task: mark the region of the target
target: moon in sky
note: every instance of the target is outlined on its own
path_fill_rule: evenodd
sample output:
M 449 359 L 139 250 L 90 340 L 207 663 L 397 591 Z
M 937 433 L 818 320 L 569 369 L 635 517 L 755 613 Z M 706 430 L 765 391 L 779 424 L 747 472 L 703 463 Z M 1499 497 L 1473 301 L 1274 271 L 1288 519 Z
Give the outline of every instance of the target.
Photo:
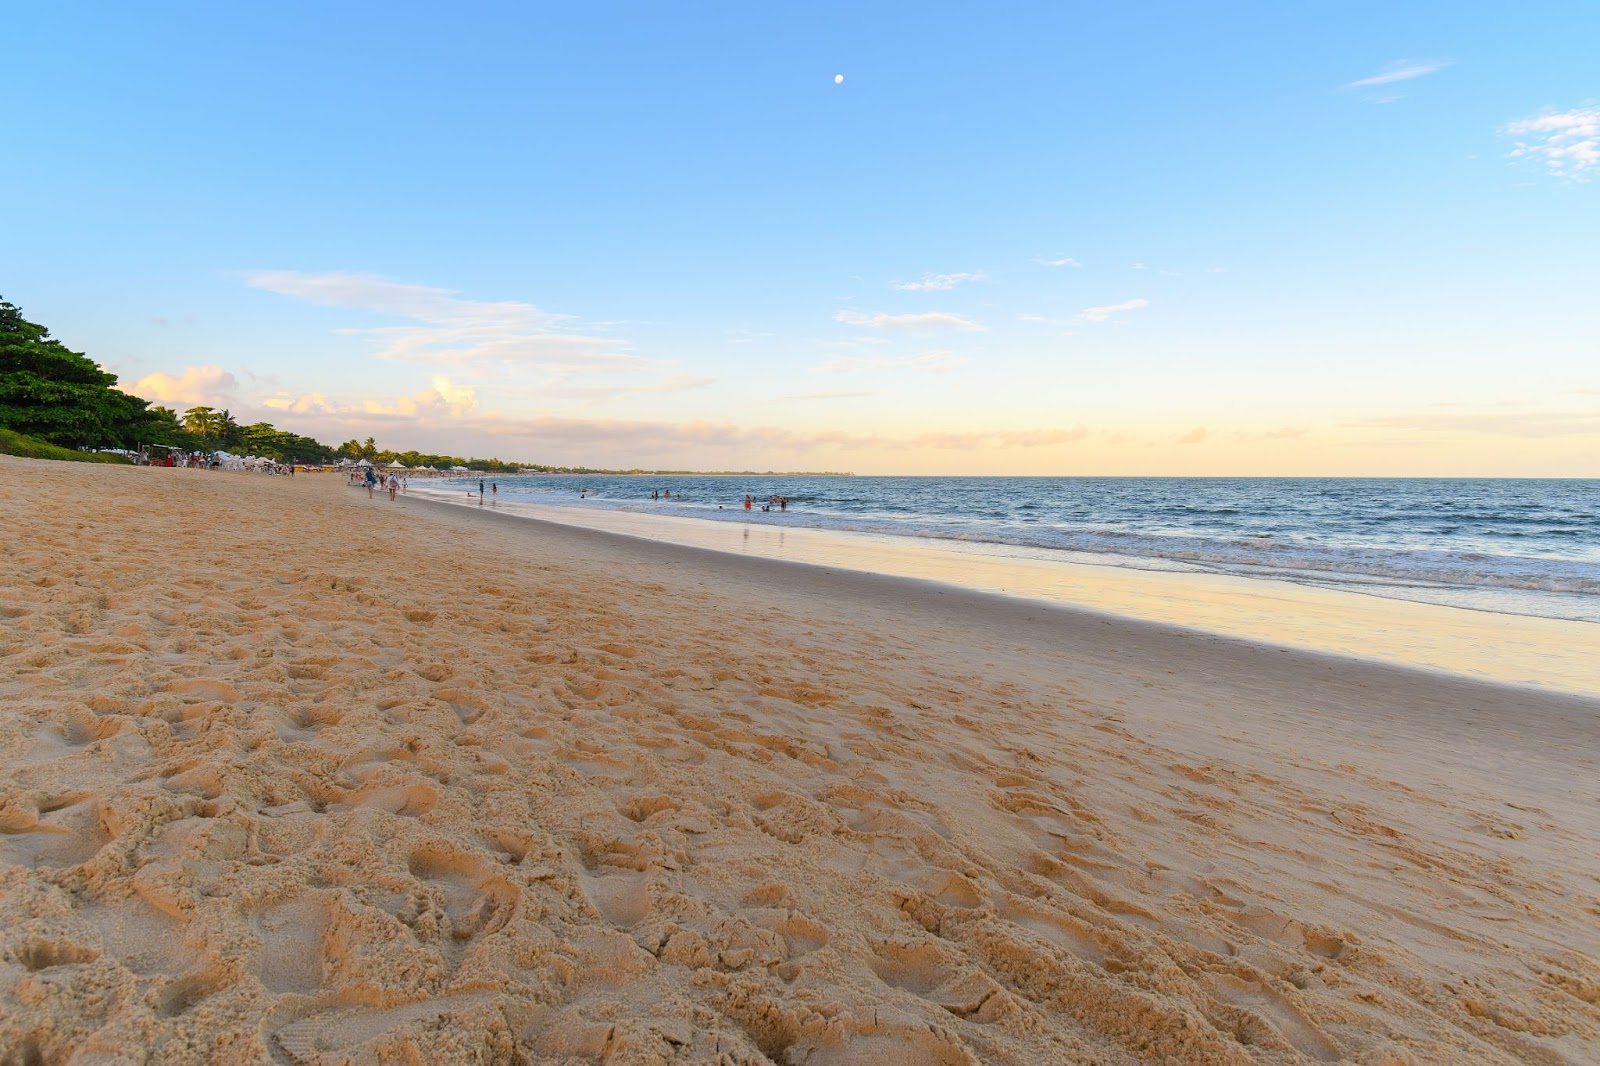
M 841 84 L 844 80 L 844 76 L 841 74 L 836 74 L 833 79 L 835 84 Z

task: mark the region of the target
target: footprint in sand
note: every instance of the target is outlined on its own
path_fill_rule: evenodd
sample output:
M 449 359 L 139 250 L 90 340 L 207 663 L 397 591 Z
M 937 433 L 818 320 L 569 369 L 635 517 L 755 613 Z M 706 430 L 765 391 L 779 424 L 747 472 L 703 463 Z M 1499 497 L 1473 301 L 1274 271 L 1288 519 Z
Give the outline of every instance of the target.
M 160 691 L 195 700 L 200 700 L 227 704 L 237 702 L 240 698 L 239 692 L 229 683 L 215 679 L 195 678 L 171 682 L 163 686 Z
M 327 810 L 334 811 L 368 808 L 381 810 L 404 817 L 417 818 L 426 814 L 436 806 L 439 796 L 438 788 L 425 783 L 392 784 L 374 783 L 363 788 L 343 794 L 340 800 L 329 804 Z
M 337 724 L 343 718 L 343 710 L 327 704 L 302 704 L 282 709 L 278 713 L 279 721 L 278 734 L 286 743 L 314 741 L 323 729 Z
M 652 872 L 661 869 L 660 852 L 648 845 L 615 837 L 596 838 L 580 842 L 578 850 L 581 862 L 578 877 L 583 894 L 608 922 L 621 929 L 629 929 L 644 920 L 654 908 L 649 882 Z
M 869 964 L 875 974 L 887 985 L 910 993 L 958 1017 L 981 1023 L 994 1022 L 1018 1010 L 1011 994 L 995 981 L 970 964 L 952 957 L 948 949 L 936 942 L 895 939 L 878 944 Z
M 462 725 L 470 725 L 476 722 L 493 707 L 491 703 L 477 695 L 457 689 L 439 689 L 432 693 L 433 698 L 449 704 Z
M 1231 1027 L 1242 1044 L 1268 1046 L 1274 1036 L 1298 1052 L 1318 1061 L 1335 1062 L 1343 1057 L 1338 1045 L 1318 1029 L 1316 1025 L 1281 993 L 1261 983 L 1247 981 L 1229 974 L 1212 974 L 1208 976 L 1209 990 L 1216 999 L 1242 1012 L 1244 1018 L 1236 1020 Z
M 104 823 L 102 807 L 97 797 L 74 794 L 30 803 L 0 803 L 0 862 L 34 868 L 46 867 L 66 869 L 88 861 L 112 838 Z
M 493 865 L 485 859 L 441 846 L 424 846 L 412 852 L 409 862 L 410 872 L 441 898 L 450 936 L 457 941 L 466 941 L 495 931 L 505 926 L 514 913 L 521 892 L 510 881 L 496 874 Z
M 105 717 L 83 709 L 71 709 L 56 720 L 44 723 L 34 730 L 35 748 L 28 758 L 29 762 L 48 761 L 72 754 L 99 741 L 118 735 L 125 728 L 125 720 L 117 717 Z
M 450 1016 L 468 1012 L 494 999 L 492 992 L 471 992 L 458 995 L 429 999 L 379 1010 L 345 1007 L 323 1010 L 272 1029 L 269 1038 L 274 1048 L 296 1064 L 384 1061 L 433 1061 L 437 1043 L 429 1040 L 429 1032 L 454 1023 Z M 358 1054 L 362 1047 L 383 1038 L 383 1055 L 372 1052 Z M 415 1025 L 415 1032 L 402 1036 L 402 1031 Z
M 1096 964 L 1104 964 L 1108 951 L 1102 946 L 1099 931 L 1088 923 L 1080 920 L 1065 912 L 1036 903 L 1010 898 L 998 910 L 999 916 L 1013 923 L 1076 956 Z
M 330 896 L 312 895 L 273 904 L 258 910 L 252 920 L 252 929 L 262 940 L 262 956 L 257 975 L 269 992 L 309 994 L 322 985 L 323 942 L 337 905 Z

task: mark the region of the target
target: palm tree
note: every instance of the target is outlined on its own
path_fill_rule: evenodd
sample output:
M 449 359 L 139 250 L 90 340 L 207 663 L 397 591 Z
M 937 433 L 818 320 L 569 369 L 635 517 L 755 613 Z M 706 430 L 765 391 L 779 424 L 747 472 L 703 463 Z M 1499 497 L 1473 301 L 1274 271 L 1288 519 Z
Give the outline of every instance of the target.
M 216 434 L 224 447 L 232 447 L 239 441 L 241 427 L 228 409 L 225 409 L 216 415 Z
M 218 412 L 207 406 L 196 406 L 188 409 L 183 416 L 182 423 L 184 429 L 200 438 L 209 438 L 217 434 L 219 418 Z

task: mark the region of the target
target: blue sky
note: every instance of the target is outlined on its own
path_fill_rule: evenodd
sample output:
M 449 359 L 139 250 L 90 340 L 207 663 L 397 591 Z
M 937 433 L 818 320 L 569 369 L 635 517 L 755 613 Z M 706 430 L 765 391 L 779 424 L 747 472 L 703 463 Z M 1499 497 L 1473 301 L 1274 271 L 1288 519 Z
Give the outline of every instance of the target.
M 0 172 L 0 294 L 117 373 L 133 391 L 181 407 L 204 401 L 328 440 L 374 435 L 384 444 L 548 462 L 940 473 L 1365 474 L 1595 475 L 1600 456 L 1600 8 L 1590 2 L 1476 10 L 1445 4 L 1244 5 L 668 5 L 55 4 L 10 12 L 1 82 L 13 159 Z

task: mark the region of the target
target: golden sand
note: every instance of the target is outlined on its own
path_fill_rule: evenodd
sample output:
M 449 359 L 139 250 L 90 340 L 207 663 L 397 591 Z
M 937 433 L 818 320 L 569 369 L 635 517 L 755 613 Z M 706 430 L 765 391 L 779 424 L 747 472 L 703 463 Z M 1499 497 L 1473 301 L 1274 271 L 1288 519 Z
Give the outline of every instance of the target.
M 87 467 L 0 458 L 0 924 L 0 1062 L 960 1064 L 964 1063 L 1585 1063 L 1600 1051 L 1600 705 L 1593 701 L 981 595 L 936 585 L 701 551 L 346 489 L 342 479 Z

